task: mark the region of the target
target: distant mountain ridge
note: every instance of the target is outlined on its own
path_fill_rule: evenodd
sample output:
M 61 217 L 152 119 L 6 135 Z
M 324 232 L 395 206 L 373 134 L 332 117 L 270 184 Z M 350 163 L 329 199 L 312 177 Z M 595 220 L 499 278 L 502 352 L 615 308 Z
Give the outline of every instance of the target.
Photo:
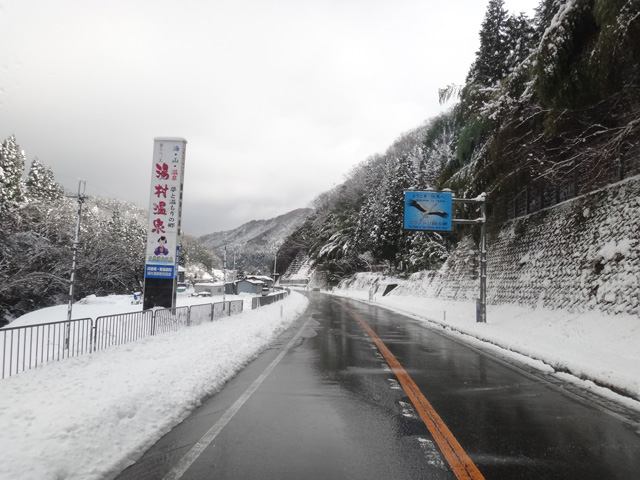
M 233 230 L 210 233 L 199 237 L 202 243 L 221 256 L 223 250 L 226 246 L 229 253 L 233 252 L 258 254 L 263 253 L 274 254 L 288 236 L 303 223 L 313 210 L 308 208 L 300 208 L 274 218 L 266 220 L 255 220 L 248 222 Z

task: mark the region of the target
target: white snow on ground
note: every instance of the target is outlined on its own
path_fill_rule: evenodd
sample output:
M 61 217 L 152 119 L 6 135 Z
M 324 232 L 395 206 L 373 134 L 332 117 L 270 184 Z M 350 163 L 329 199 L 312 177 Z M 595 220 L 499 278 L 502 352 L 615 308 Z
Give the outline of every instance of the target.
M 606 394 L 640 411 L 640 380 L 640 317 L 633 315 L 609 315 L 595 311 L 588 313 L 571 313 L 561 310 L 535 309 L 513 305 L 487 305 L 487 323 L 476 323 L 476 303 L 449 301 L 414 296 L 390 294 L 386 296 L 377 295 L 372 299 L 375 303 L 409 315 L 460 336 L 466 341 L 478 339 L 507 351 L 537 360 L 543 369 L 567 373 L 584 380 L 584 387 L 602 392 L 592 382 L 615 389 L 635 400 L 612 394 Z M 354 288 L 333 290 L 333 294 L 369 301 L 369 291 L 356 284 Z
M 204 398 L 215 393 L 298 317 L 306 309 L 307 299 L 294 292 L 286 300 L 252 311 L 246 299 L 244 313 L 202 325 L 144 339 L 137 342 L 50 364 L 0 380 L 0 451 L 4 454 L 0 465 L 0 479 L 111 479 L 136 459 L 173 426 L 188 416 Z M 482 348 L 489 348 L 511 358 L 572 381 L 640 411 L 640 402 L 617 395 L 587 380 L 614 387 L 640 400 L 640 319 L 636 316 L 593 314 L 571 314 L 558 310 L 533 309 L 514 306 L 489 306 L 487 324 L 475 323 L 475 303 L 445 301 L 408 295 L 374 296 L 375 303 L 406 314 Z M 74 305 L 74 318 L 89 317 L 133 311 L 129 297 L 90 297 Z M 66 318 L 66 305 L 30 313 L 10 325 L 56 321 Z M 333 290 L 333 294 L 368 301 L 369 291 L 358 284 L 347 290 Z M 202 298 L 182 297 L 179 305 L 204 303 Z M 281 305 L 285 316 L 279 318 Z
M 284 300 L 255 310 L 245 304 L 244 313 L 175 332 L 145 338 L 136 342 L 53 363 L 0 380 L 0 479 L 5 480 L 111 479 L 139 457 L 164 434 L 190 414 L 204 399 L 217 391 L 302 314 L 308 303 L 305 297 L 294 292 Z M 136 311 L 139 306 L 131 306 L 129 296 L 112 296 L 102 298 L 90 297 L 74 305 L 74 318 L 88 317 Z M 10 326 L 65 320 L 67 306 L 59 306 L 34 312 L 13 322 Z M 202 298 L 183 297 L 178 305 L 205 303 Z
M 100 316 L 116 315 L 123 313 L 142 312 L 142 304 L 131 304 L 132 296 L 120 295 L 112 295 L 100 297 L 91 295 L 74 303 L 72 309 L 72 319 L 90 318 L 95 319 Z M 67 320 L 68 305 L 59 305 L 25 314 L 11 322 L 7 327 L 14 327 Z M 222 295 L 204 297 L 192 296 L 191 291 L 177 296 L 177 306 L 182 307 L 223 301 Z M 226 295 L 224 299 L 228 301 L 234 301 L 242 299 L 244 311 L 251 309 L 252 294 L 241 294 L 239 295 Z

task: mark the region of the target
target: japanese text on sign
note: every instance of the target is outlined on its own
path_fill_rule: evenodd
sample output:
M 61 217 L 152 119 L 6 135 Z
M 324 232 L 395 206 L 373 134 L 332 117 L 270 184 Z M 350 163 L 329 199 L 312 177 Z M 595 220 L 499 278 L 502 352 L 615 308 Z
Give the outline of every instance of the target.
M 405 230 L 425 230 L 448 231 L 452 230 L 452 194 L 447 192 L 423 191 L 405 191 L 404 206 L 404 222 L 403 226 Z
M 147 268 L 146 275 L 155 278 L 168 278 L 169 271 L 150 267 L 160 265 L 171 267 L 171 276 L 175 273 L 174 269 L 180 233 L 181 219 L 181 207 L 186 141 L 182 139 L 156 139 L 154 143 L 154 152 L 152 166 L 149 215 L 146 260 Z

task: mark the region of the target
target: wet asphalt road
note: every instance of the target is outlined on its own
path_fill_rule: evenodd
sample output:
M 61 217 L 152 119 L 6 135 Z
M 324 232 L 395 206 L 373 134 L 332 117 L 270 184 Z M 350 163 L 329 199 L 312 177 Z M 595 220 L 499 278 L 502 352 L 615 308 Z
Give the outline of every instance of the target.
M 640 415 L 567 384 L 550 375 L 534 371 L 467 346 L 406 317 L 367 304 L 311 292 L 308 311 L 288 332 L 192 415 L 166 435 L 136 463 L 123 472 L 118 479 L 370 479 L 458 479 L 437 441 L 420 417 L 422 406 L 414 406 L 382 352 L 356 317 L 363 319 L 392 353 L 439 416 L 481 475 L 488 479 L 640 479 Z

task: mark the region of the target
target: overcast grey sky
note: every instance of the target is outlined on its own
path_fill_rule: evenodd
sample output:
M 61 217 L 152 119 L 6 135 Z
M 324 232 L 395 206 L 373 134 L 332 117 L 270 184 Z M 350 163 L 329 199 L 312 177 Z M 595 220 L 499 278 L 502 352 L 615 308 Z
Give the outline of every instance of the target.
M 0 0 L 0 141 L 14 133 L 29 162 L 36 157 L 53 170 L 57 180 L 71 191 L 77 190 L 78 178 L 87 179 L 87 194 L 121 198 L 148 208 L 154 136 L 184 137 L 187 141 L 183 229 L 194 236 L 233 228 L 249 220 L 270 218 L 307 205 L 319 194 L 342 182 L 352 167 L 373 154 L 384 152 L 401 133 L 416 127 L 443 110 L 438 103 L 438 89 L 452 83 L 462 84 L 479 46 L 478 34 L 488 1 L 467 0 Z M 531 14 L 539 0 L 505 0 L 506 10 Z

